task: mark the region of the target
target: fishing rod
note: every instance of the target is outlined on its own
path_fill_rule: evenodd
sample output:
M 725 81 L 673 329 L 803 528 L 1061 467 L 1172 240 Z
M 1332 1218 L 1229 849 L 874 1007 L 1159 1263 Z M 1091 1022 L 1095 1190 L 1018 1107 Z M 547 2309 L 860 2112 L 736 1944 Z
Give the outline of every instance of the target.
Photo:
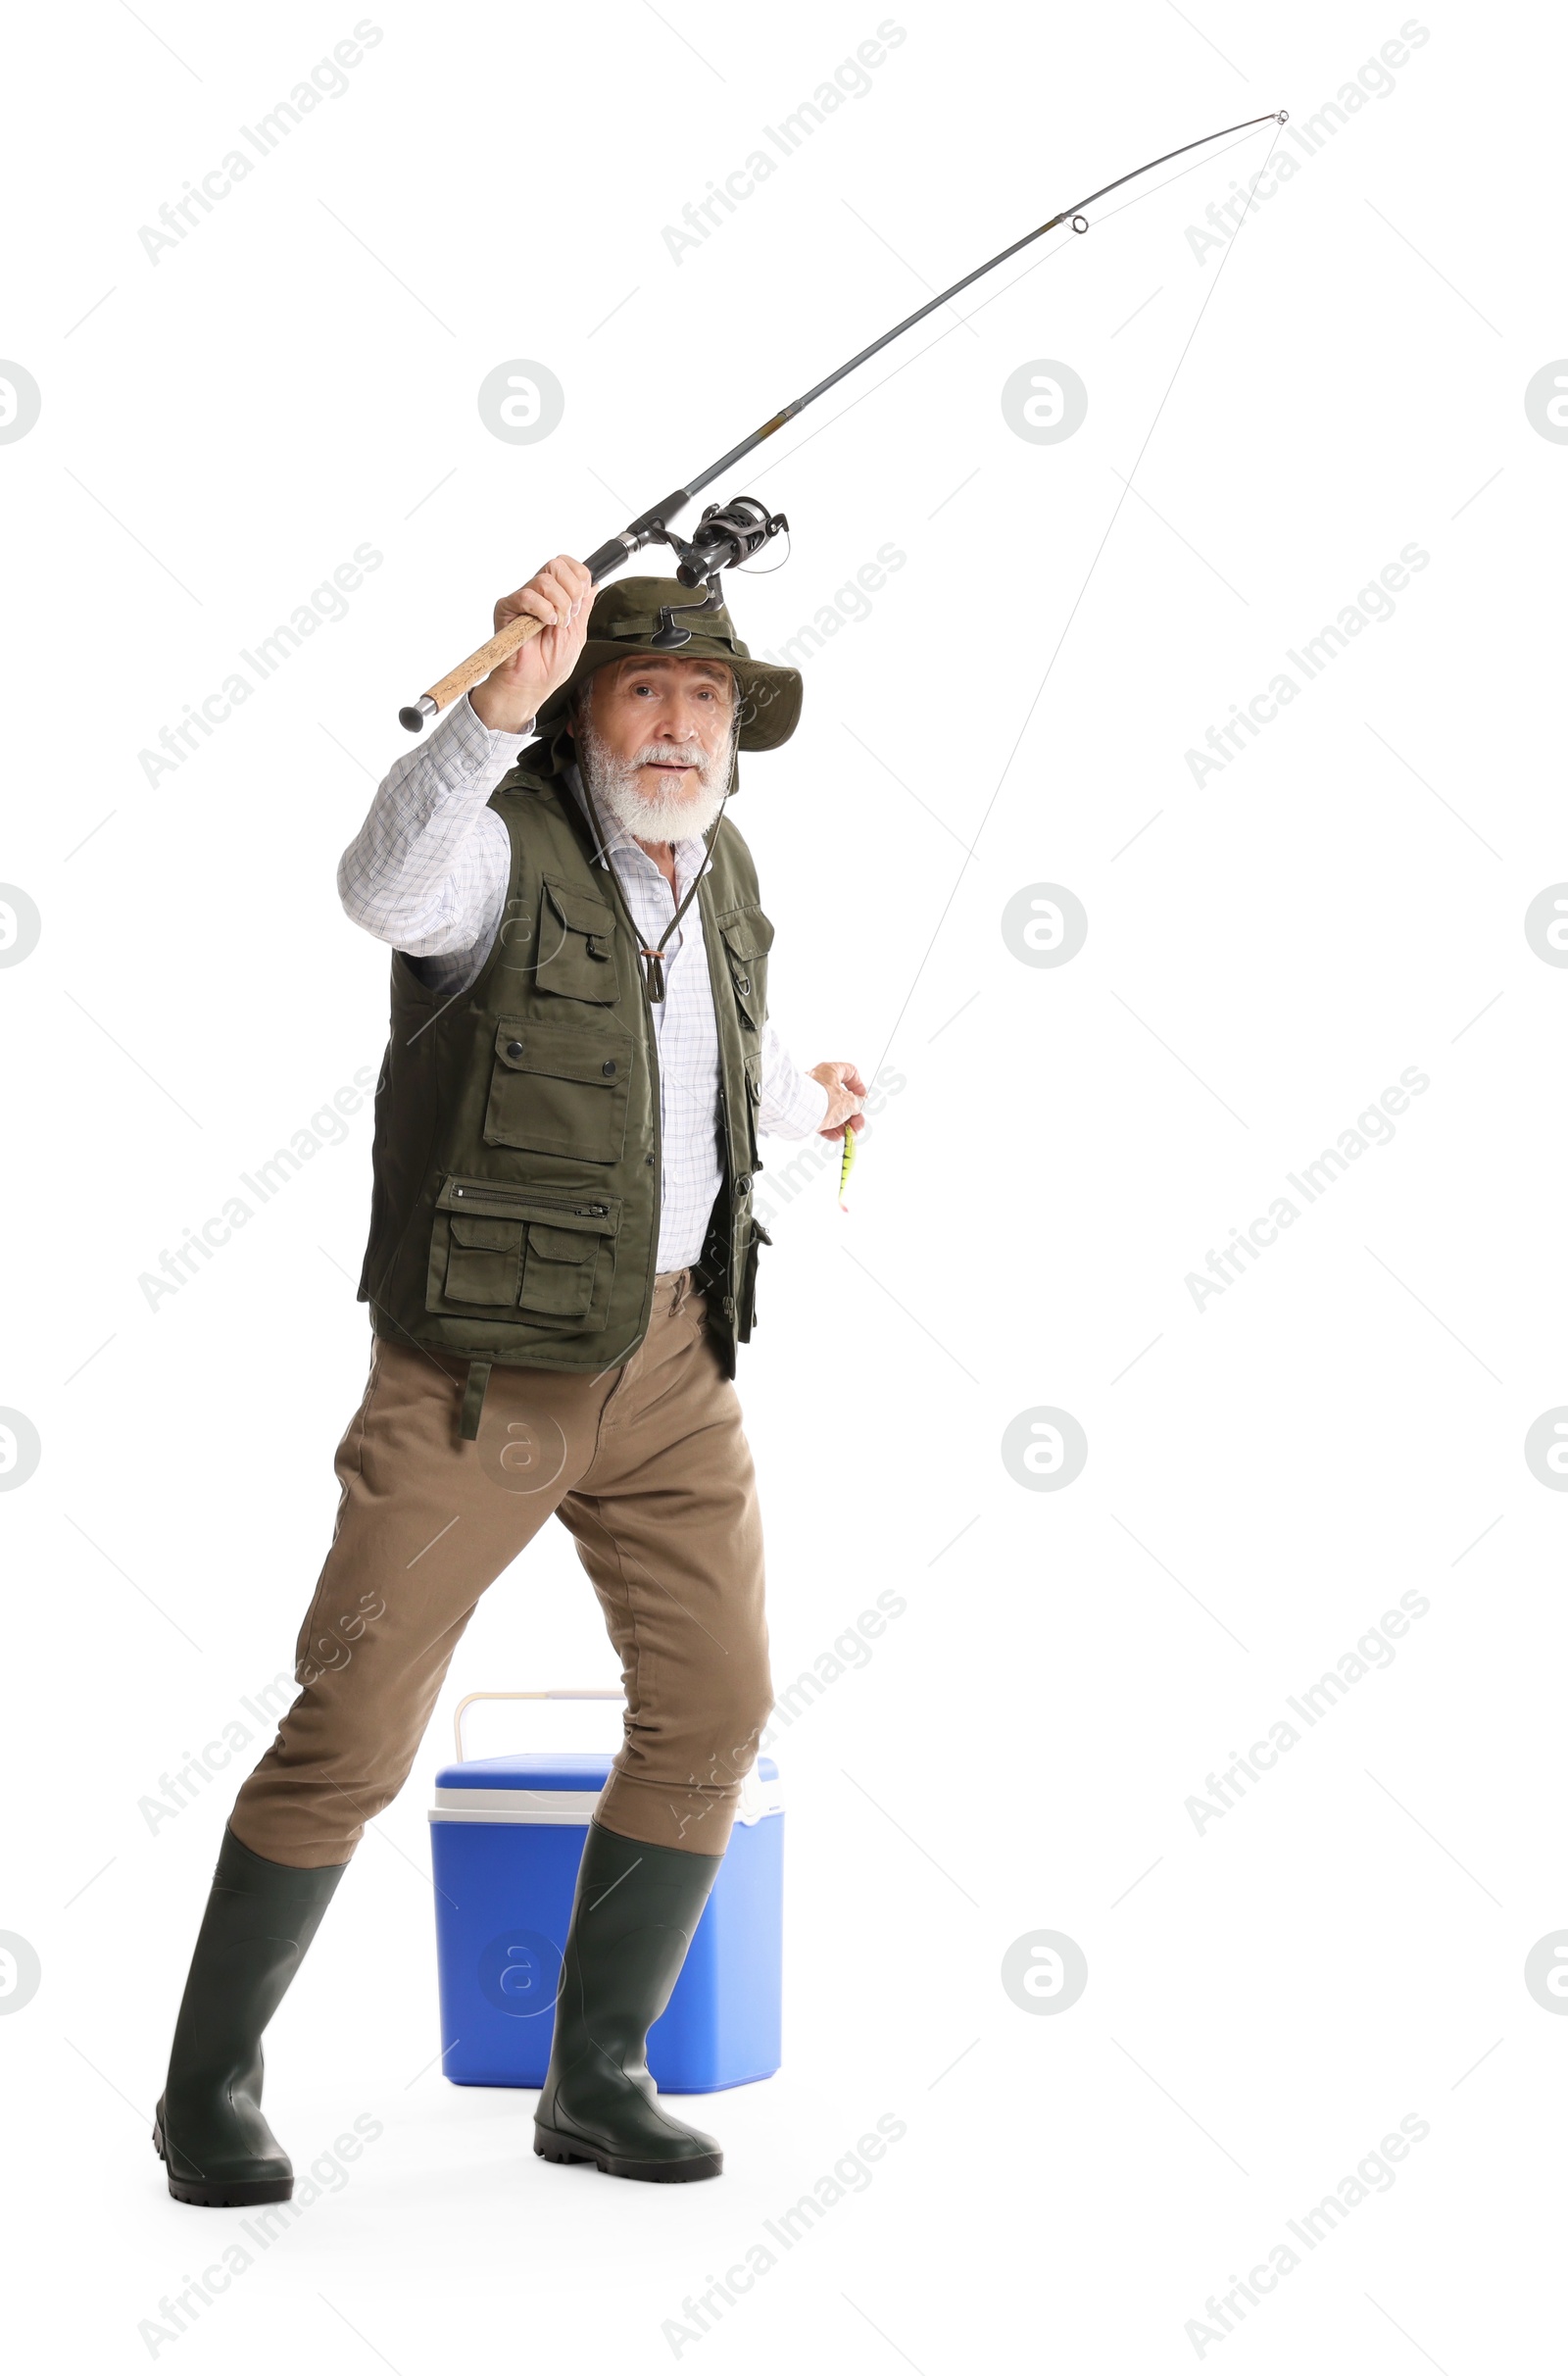
M 1090 228 L 1085 210 L 1105 196 L 1190 151 L 1267 123 L 1285 124 L 1288 111 L 1280 110 L 1200 137 L 1121 175 L 1015 241 L 906 318 L 756 429 L 684 486 L 676 488 L 586 558 L 585 566 L 595 586 L 652 542 L 667 544 L 677 556 L 676 580 L 690 590 L 706 584 L 704 599 L 692 605 L 662 606 L 652 642 L 661 649 L 676 650 L 691 640 L 692 630 L 676 622 L 721 606 L 720 572 L 745 562 L 789 523 L 756 497 L 742 496 L 706 508 L 690 540 L 674 532 L 668 524 L 698 494 L 883 348 L 1008 259 L 1066 222 L 1079 234 Z M 532 616 L 515 619 L 398 714 L 400 722 L 413 734 L 542 630 L 543 621 Z

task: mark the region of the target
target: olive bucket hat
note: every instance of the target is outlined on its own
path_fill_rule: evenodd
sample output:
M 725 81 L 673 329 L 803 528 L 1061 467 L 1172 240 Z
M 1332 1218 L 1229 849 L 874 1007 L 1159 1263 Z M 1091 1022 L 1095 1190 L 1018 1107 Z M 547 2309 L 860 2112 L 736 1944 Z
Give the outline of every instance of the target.
M 776 749 L 789 739 L 799 720 L 803 695 L 802 677 L 794 668 L 754 660 L 737 636 L 725 606 L 698 614 L 691 608 L 701 597 L 672 578 L 633 577 L 613 581 L 598 591 L 590 613 L 587 639 L 572 674 L 540 708 L 536 727 L 546 736 L 563 721 L 571 691 L 599 668 L 642 651 L 679 659 L 715 661 L 729 667 L 736 680 L 740 718 L 738 748 L 746 753 Z M 690 639 L 673 651 L 653 642 L 665 606 L 676 612 L 676 625 L 690 628 Z

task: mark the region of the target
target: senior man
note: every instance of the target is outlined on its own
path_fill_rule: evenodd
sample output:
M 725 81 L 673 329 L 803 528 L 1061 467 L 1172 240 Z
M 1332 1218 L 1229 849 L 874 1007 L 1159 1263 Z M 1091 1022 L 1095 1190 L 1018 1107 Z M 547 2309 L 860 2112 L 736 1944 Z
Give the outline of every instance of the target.
M 370 1234 L 360 1288 L 374 1327 L 368 1386 L 336 1455 L 341 1493 L 334 1538 L 298 1641 L 299 1696 L 234 1804 L 181 2005 L 154 2135 L 176 2200 L 224 2206 L 288 2199 L 293 2170 L 261 2113 L 262 2040 L 364 1830 L 405 1782 L 457 1644 L 480 1596 L 554 1512 L 572 1532 L 622 1664 L 625 1738 L 589 1829 L 563 1962 L 551 2063 L 535 2114 L 535 2152 L 637 2180 L 679 2181 L 718 2174 L 721 2149 L 662 2104 L 646 2068 L 646 2034 L 667 2003 L 719 1864 L 769 1705 L 761 1529 L 734 1380 L 736 1344 L 750 1336 L 759 1227 L 750 1205 L 760 1133 L 836 1138 L 860 1125 L 865 1085 L 853 1063 L 828 1062 L 802 1075 L 766 1020 L 767 922 L 747 846 L 723 813 L 741 751 L 777 748 L 800 716 L 799 673 L 753 661 L 722 607 L 698 615 L 683 646 L 660 645 L 661 610 L 692 603 L 672 580 L 621 579 L 594 598 L 586 569 L 563 555 L 495 608 L 497 628 L 523 612 L 546 622 L 385 779 L 338 875 L 348 914 L 393 949 L 390 1039 L 376 1095 Z

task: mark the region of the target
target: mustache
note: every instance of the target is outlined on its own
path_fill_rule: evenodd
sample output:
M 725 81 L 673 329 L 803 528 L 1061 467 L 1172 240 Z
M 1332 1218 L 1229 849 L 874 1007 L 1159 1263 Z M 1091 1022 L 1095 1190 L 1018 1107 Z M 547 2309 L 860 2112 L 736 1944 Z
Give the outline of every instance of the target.
M 656 764 L 689 767 L 701 770 L 711 763 L 700 744 L 682 746 L 666 743 L 652 743 L 642 747 L 628 765 L 633 767 Z

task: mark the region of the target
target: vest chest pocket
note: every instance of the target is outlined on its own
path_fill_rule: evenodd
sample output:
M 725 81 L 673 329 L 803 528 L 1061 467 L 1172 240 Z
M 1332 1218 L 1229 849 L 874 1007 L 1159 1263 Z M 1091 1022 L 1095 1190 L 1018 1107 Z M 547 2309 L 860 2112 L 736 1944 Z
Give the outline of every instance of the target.
M 774 938 L 774 926 L 760 908 L 752 907 L 724 914 L 715 919 L 721 936 L 736 1000 L 745 1021 L 760 1032 L 767 1015 L 766 989 L 768 954 Z
M 624 1147 L 635 1043 L 623 1027 L 607 1016 L 590 1024 L 502 1020 L 496 1028 L 494 1068 L 483 1132 L 487 1143 L 609 1164 L 620 1160 Z
M 617 997 L 617 967 L 614 957 L 616 921 L 612 909 L 592 895 L 550 876 L 544 877 L 534 979 L 539 990 L 600 1006 L 613 1004 Z

